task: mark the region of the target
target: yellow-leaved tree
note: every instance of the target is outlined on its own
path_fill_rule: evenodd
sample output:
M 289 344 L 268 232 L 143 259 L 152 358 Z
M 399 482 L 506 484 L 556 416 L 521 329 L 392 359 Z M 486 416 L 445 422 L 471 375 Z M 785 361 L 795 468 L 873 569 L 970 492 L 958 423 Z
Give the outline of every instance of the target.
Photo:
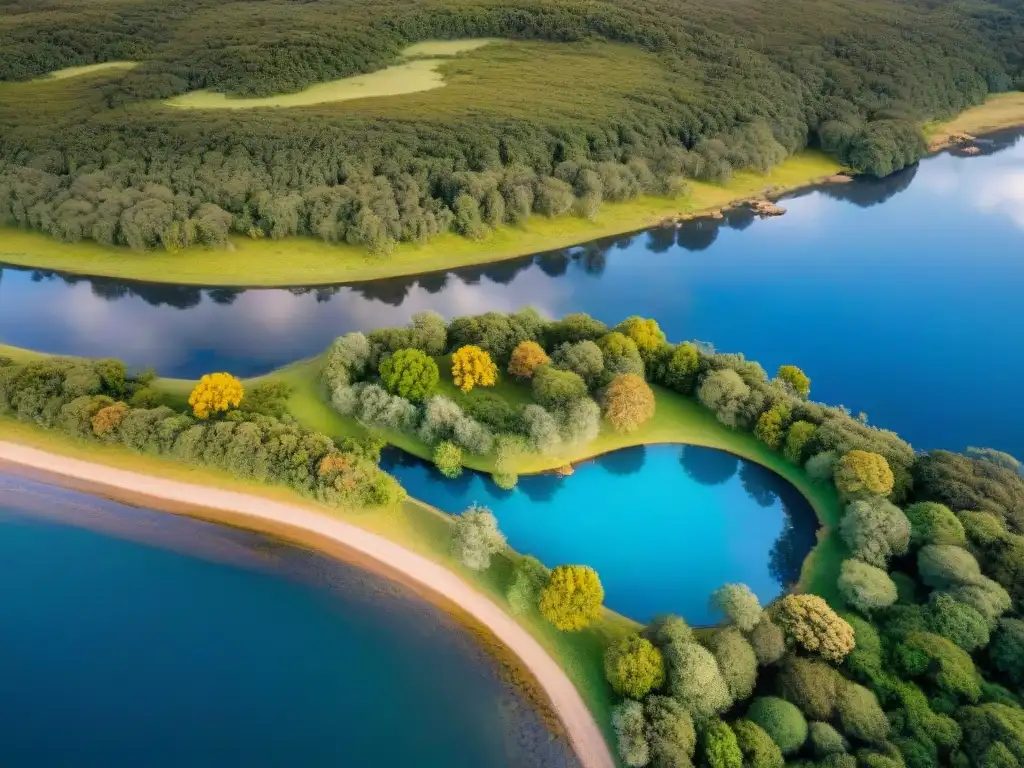
M 487 352 L 474 345 L 467 345 L 458 349 L 452 356 L 452 375 L 454 383 L 464 392 L 468 393 L 476 386 L 488 387 L 497 384 L 497 367 Z
M 194 415 L 198 418 L 203 419 L 239 406 L 244 396 L 244 389 L 240 380 L 230 374 L 221 372 L 204 375 L 193 390 L 188 401 L 193 410 Z

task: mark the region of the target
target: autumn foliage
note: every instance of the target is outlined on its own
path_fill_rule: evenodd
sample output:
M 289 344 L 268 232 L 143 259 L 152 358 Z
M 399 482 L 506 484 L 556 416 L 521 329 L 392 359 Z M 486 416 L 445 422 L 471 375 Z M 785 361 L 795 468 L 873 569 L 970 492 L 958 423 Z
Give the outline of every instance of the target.
M 91 422 L 93 433 L 97 436 L 103 436 L 116 428 L 130 411 L 129 406 L 123 402 L 116 402 L 100 410 L 92 417 Z
M 831 608 L 823 598 L 810 594 L 792 594 L 783 598 L 776 604 L 774 619 L 790 640 L 803 647 L 806 651 L 817 654 L 826 660 L 839 663 L 856 647 L 853 628 Z
M 539 605 L 542 615 L 555 627 L 564 631 L 575 631 L 585 628 L 600 618 L 604 592 L 597 573 L 592 567 L 577 565 L 564 565 L 556 567 L 552 572 L 547 584 L 542 590 Z
M 520 378 L 530 378 L 538 367 L 550 363 L 551 359 L 540 345 L 533 341 L 522 341 L 517 345 L 512 354 L 508 367 L 508 374 Z
M 627 433 L 634 431 L 653 416 L 655 411 L 655 400 L 654 393 L 642 377 L 634 374 L 625 374 L 615 377 L 604 393 L 604 416 L 617 432 Z
M 474 345 L 467 345 L 458 349 L 452 356 L 452 377 L 454 382 L 464 393 L 468 393 L 476 386 L 487 387 L 494 386 L 497 382 L 497 367 L 487 352 Z
M 834 478 L 836 486 L 840 491 L 848 496 L 871 494 L 886 496 L 893 490 L 894 476 L 886 459 L 879 454 L 860 450 L 852 450 L 841 458 L 835 467 Z
M 244 395 L 244 389 L 239 379 L 227 373 L 214 373 L 204 375 L 191 393 L 188 402 L 197 418 L 203 419 L 239 406 Z

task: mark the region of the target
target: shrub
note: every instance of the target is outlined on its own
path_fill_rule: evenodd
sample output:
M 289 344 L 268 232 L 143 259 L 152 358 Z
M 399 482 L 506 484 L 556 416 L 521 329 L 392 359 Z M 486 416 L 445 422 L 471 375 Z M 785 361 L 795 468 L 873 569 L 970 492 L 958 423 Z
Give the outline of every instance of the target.
M 638 634 L 622 638 L 608 647 L 604 655 L 604 665 L 605 675 L 613 690 L 619 695 L 635 699 L 642 699 L 652 690 L 660 688 L 664 681 L 665 674 L 662 654 L 652 643 Z
M 349 413 L 366 425 L 382 427 L 402 432 L 410 432 L 414 430 L 420 412 L 411 402 L 397 395 L 392 395 L 377 385 L 360 384 L 353 388 L 336 390 L 333 400 L 334 405 L 342 413 Z M 353 397 L 349 402 L 344 395 L 346 391 L 352 393 Z M 458 408 L 452 403 L 453 408 Z
M 551 366 L 545 366 L 535 371 L 532 380 L 532 391 L 534 399 L 543 406 L 555 408 L 564 408 L 579 399 L 587 397 L 587 386 L 581 377 L 572 371 L 558 369 Z
M 494 514 L 484 507 L 472 506 L 454 519 L 453 549 L 460 562 L 472 570 L 479 571 L 486 570 L 489 566 L 493 555 L 503 550 L 506 545 L 505 537 L 500 531 Z
M 854 559 L 848 559 L 842 562 L 838 584 L 838 588 L 845 599 L 855 608 L 865 614 L 890 606 L 896 602 L 898 595 L 896 585 L 884 570 Z
M 92 433 L 99 437 L 107 435 L 115 430 L 120 424 L 130 411 L 129 406 L 122 402 L 117 402 L 100 409 L 91 418 Z
M 779 695 L 797 706 L 807 717 L 817 720 L 829 720 L 834 712 L 840 693 L 843 679 L 831 666 L 822 662 L 801 657 L 790 657 L 782 667 L 776 680 Z
M 707 649 L 696 643 L 667 646 L 664 651 L 667 670 L 668 691 L 689 712 L 695 721 L 703 721 L 728 709 L 732 703 L 730 692 L 714 657 Z
M 734 428 L 740 425 L 745 403 L 750 394 L 750 389 L 737 372 L 729 368 L 715 371 L 706 376 L 698 391 L 698 398 L 704 406 L 715 412 L 717 419 L 725 425 Z
M 959 547 L 944 545 L 926 545 L 918 552 L 918 568 L 921 580 L 927 585 L 936 589 L 947 589 L 961 585 L 979 583 L 982 578 L 977 560 L 967 551 Z
M 619 755 L 625 764 L 634 768 L 647 765 L 650 759 L 650 752 L 646 734 L 643 707 L 636 701 L 625 701 L 613 708 L 612 713 L 612 722 L 616 735 Z
M 672 698 L 653 695 L 647 698 L 644 704 L 644 711 L 647 722 L 647 735 L 654 766 L 688 766 L 693 757 L 696 745 L 696 735 L 691 717 L 684 707 Z
M 560 320 L 549 323 L 545 333 L 549 348 L 556 348 L 563 343 L 587 340 L 596 341 L 608 333 L 608 328 L 606 324 L 584 313 L 571 313 L 566 315 Z
M 984 617 L 990 627 L 994 627 L 999 617 L 1011 607 L 1011 598 L 1004 588 L 996 582 L 983 576 L 977 583 L 960 585 L 953 588 L 949 593 L 951 597 L 972 607 Z
M 597 574 L 591 567 L 579 565 L 562 565 L 554 569 L 541 593 L 539 605 L 541 613 L 553 626 L 564 631 L 575 631 L 585 628 L 600 618 L 604 595 L 604 591 Z
M 843 619 L 847 621 L 854 631 L 855 641 L 855 647 L 847 657 L 845 661 L 846 665 L 857 676 L 862 679 L 871 678 L 880 671 L 882 662 L 882 646 L 878 631 L 874 625 L 859 616 L 853 615 L 844 615 Z
M 730 627 L 716 631 L 709 644 L 730 694 L 734 700 L 744 700 L 750 696 L 756 683 L 758 662 L 754 650 L 738 629 Z
M 324 380 L 331 392 L 340 387 L 346 387 L 359 380 L 364 376 L 367 364 L 370 358 L 370 347 L 367 338 L 361 333 L 355 332 L 335 339 L 325 356 L 325 361 L 322 375 Z
M 1017 619 L 1005 618 L 1000 620 L 988 651 L 989 657 L 994 667 L 1006 675 L 1018 687 L 1024 685 L 1024 621 Z
M 562 411 L 559 430 L 563 442 L 568 445 L 587 445 L 599 436 L 601 416 L 600 407 L 592 399 L 586 398 L 575 401 Z
M 786 404 L 781 402 L 774 405 L 759 417 L 755 427 L 754 434 L 761 441 L 774 450 L 778 450 L 782 445 L 790 418 L 791 412 Z
M 943 593 L 933 593 L 929 602 L 926 621 L 930 631 L 944 637 L 969 653 L 988 645 L 990 637 L 989 627 L 985 618 L 974 608 Z
M 980 696 L 980 680 L 970 656 L 963 650 L 945 638 L 933 633 L 916 631 L 907 634 L 897 652 L 901 667 L 911 676 L 923 675 L 932 681 L 941 690 L 955 696 L 960 696 L 971 702 L 976 702 Z
M 456 478 L 460 476 L 462 472 L 462 451 L 458 446 L 449 441 L 441 441 L 435 448 L 433 454 L 433 461 L 438 470 L 445 476 L 449 478 Z
M 810 477 L 816 481 L 832 480 L 835 465 L 839 457 L 835 452 L 830 451 L 826 451 L 821 453 L 816 454 L 807 460 L 805 464 L 805 469 Z
M 603 356 L 605 371 L 612 376 L 629 374 L 644 377 L 644 365 L 643 360 L 634 341 L 621 333 L 613 332 L 601 337 L 597 342 Z
M 743 756 L 735 734 L 728 724 L 720 720 L 714 720 L 704 729 L 703 742 L 704 763 L 709 768 L 742 768 L 743 762 Z
M 786 651 L 785 637 L 783 632 L 765 613 L 749 634 L 748 639 L 754 651 L 760 665 L 764 666 L 773 664 L 783 657 Z
M 425 442 L 432 445 L 444 440 L 451 440 L 469 452 L 481 455 L 488 453 L 493 446 L 494 440 L 492 434 L 478 422 L 466 415 L 458 405 L 445 396 L 435 395 L 428 400 L 424 409 L 423 419 L 419 429 L 419 435 Z
M 493 431 L 499 433 L 519 433 L 522 429 L 522 422 L 519 408 L 500 395 L 479 391 L 472 397 L 464 398 L 462 406 L 466 415 Z
M 684 619 L 676 615 L 667 614 L 656 617 L 643 631 L 643 635 L 664 653 L 670 648 L 677 648 L 695 641 L 693 632 Z
M 244 389 L 239 379 L 227 373 L 215 373 L 204 375 L 191 393 L 188 402 L 197 418 L 204 419 L 216 414 L 225 412 L 234 407 L 238 407 L 242 401 L 244 394 Z
M 536 369 L 550 363 L 551 359 L 540 345 L 534 341 L 528 340 L 519 343 L 513 351 L 508 366 L 508 373 L 518 378 L 527 379 L 533 375 Z
M 905 513 L 911 525 L 911 544 L 915 548 L 928 544 L 966 546 L 966 541 L 964 527 L 953 512 L 947 506 L 934 502 L 920 502 L 906 507 Z
M 457 387 L 465 393 L 470 392 L 475 386 L 486 387 L 494 386 L 497 382 L 497 367 L 492 360 L 490 354 L 475 345 L 466 345 L 458 349 L 452 356 L 452 378 Z
M 792 365 L 783 365 L 778 368 L 776 379 L 788 388 L 798 397 L 806 400 L 809 395 L 811 382 L 809 378 L 799 367 Z
M 810 422 L 799 420 L 792 423 L 787 432 L 785 445 L 783 451 L 785 458 L 795 464 L 802 464 L 804 448 L 816 433 L 817 427 Z
M 615 330 L 631 339 L 642 354 L 653 352 L 666 342 L 666 337 L 655 320 L 647 319 L 637 316 L 631 316 L 618 325 Z
M 754 699 L 746 714 L 747 718 L 762 728 L 779 748 L 783 755 L 795 753 L 806 740 L 808 732 L 807 722 L 799 709 L 789 702 L 776 697 L 767 696 Z
M 512 612 L 518 615 L 528 613 L 538 607 L 540 594 L 550 575 L 550 570 L 534 557 L 524 556 L 517 560 L 514 566 L 513 577 L 506 593 Z
M 380 377 L 385 388 L 392 394 L 400 396 L 412 402 L 422 402 L 437 387 L 439 380 L 439 372 L 436 362 L 418 349 L 401 349 L 385 359 L 379 366 Z
M 711 599 L 712 606 L 723 613 L 727 622 L 734 625 L 743 632 L 750 632 L 762 618 L 762 610 L 758 599 L 751 589 L 745 584 L 726 584 L 713 593 Z
M 820 596 L 807 594 L 797 594 L 784 596 L 777 604 L 774 618 L 788 637 L 811 653 L 817 653 L 827 660 L 835 662 L 841 662 L 854 648 L 853 631 L 849 624 L 839 617 Z
M 825 722 L 811 722 L 809 726 L 809 737 L 815 756 L 819 759 L 823 759 L 833 754 L 845 753 L 848 745 L 842 735 L 831 725 Z
M 561 344 L 555 351 L 553 358 L 554 365 L 563 370 L 574 372 L 584 380 L 588 387 L 594 387 L 600 382 L 605 366 L 603 353 L 600 348 L 595 342 L 588 340 L 578 342 Z
M 521 414 L 522 421 L 532 449 L 535 453 L 550 454 L 556 453 L 561 447 L 562 443 L 558 424 L 553 415 L 539 405 L 531 404 L 524 407 Z
M 877 497 L 855 501 L 848 505 L 839 526 L 842 538 L 850 548 L 854 557 L 867 563 L 881 568 L 886 566 L 891 556 L 902 555 L 907 551 L 910 535 L 910 524 L 901 509 L 882 498 Z
M 870 495 L 888 496 L 893 490 L 895 479 L 886 459 L 879 454 L 861 450 L 853 450 L 846 454 L 837 462 L 834 472 L 834 478 L 837 489 L 846 496 L 851 497 Z
M 871 690 L 851 682 L 847 682 L 843 685 L 837 704 L 837 709 L 843 731 L 848 737 L 873 744 L 883 743 L 888 736 L 890 725 L 875 695 Z
M 737 742 L 744 757 L 744 766 L 751 768 L 784 768 L 784 759 L 782 753 L 778 746 L 762 727 L 749 719 L 744 718 L 736 721 L 732 724 L 732 728 L 737 738 Z
M 655 410 L 655 400 L 653 391 L 639 375 L 624 374 L 615 377 L 607 388 L 603 396 L 604 416 L 616 431 L 622 433 L 631 433 L 654 416 Z

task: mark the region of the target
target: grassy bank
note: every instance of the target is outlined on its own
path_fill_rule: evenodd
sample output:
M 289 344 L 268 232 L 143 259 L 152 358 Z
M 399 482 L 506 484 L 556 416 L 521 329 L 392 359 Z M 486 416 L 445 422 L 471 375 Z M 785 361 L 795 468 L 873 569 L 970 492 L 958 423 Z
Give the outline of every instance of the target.
M 333 515 L 392 540 L 447 567 L 503 608 L 508 609 L 505 593 L 517 554 L 513 552 L 497 557 L 487 571 L 480 573 L 465 568 L 450 554 L 451 520 L 449 516 L 415 500 L 410 500 L 396 507 L 377 509 L 343 510 L 318 504 L 284 488 L 242 481 L 224 472 L 191 466 L 168 459 L 138 454 L 117 446 L 98 446 L 0 416 L 0 438 L 78 459 L 196 484 L 209 485 L 303 506 L 324 514 Z M 604 648 L 610 640 L 637 629 L 636 623 L 611 611 L 605 611 L 602 621 L 582 632 L 566 633 L 556 630 L 536 613 L 518 618 L 520 624 L 526 628 L 563 667 L 604 729 L 611 745 L 610 713 L 612 694 L 604 679 L 602 661 Z
M 993 95 L 983 104 L 969 109 L 949 121 L 931 123 L 925 126 L 924 132 L 931 149 L 935 150 L 948 146 L 952 136 L 960 134 L 978 135 L 1024 125 L 1024 92 L 1019 91 Z
M 781 192 L 806 186 L 843 170 L 835 161 L 821 153 L 807 151 L 794 156 L 764 175 L 750 172 L 737 173 L 729 184 L 723 186 L 694 182 L 689 195 L 678 199 L 646 197 L 627 202 L 605 204 L 593 221 L 569 215 L 550 219 L 534 215 L 525 225 L 501 227 L 479 243 L 453 234 L 440 235 L 423 245 L 399 244 L 391 256 L 373 256 L 361 247 L 329 244 L 312 238 L 299 237 L 276 241 L 233 237 L 227 250 L 195 248 L 176 253 L 157 251 L 141 253 L 122 248 L 105 247 L 89 241 L 74 244 L 58 242 L 47 235 L 10 228 L 0 228 L 0 261 L 16 265 L 127 279 L 199 285 L 269 286 L 355 282 L 493 262 L 570 246 L 595 239 L 643 229 L 670 218 L 700 215 L 763 192 L 768 187 Z

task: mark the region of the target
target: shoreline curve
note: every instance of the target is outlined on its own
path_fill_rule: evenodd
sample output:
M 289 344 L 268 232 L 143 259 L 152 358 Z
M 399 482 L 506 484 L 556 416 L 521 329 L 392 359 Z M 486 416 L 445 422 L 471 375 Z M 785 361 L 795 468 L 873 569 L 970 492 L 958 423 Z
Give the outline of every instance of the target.
M 162 478 L 72 458 L 15 443 L 0 441 L 0 469 L 7 465 L 35 477 L 77 489 L 92 488 L 96 492 L 109 492 L 115 497 L 129 497 L 173 514 L 183 514 L 276 536 L 317 548 L 327 555 L 377 569 L 390 578 L 415 589 L 438 604 L 451 603 L 495 637 L 530 674 L 556 714 L 583 768 L 615 768 L 616 764 L 598 724 L 570 679 L 533 636 L 498 606 L 446 568 L 387 539 L 346 522 L 293 505 L 243 493 Z

